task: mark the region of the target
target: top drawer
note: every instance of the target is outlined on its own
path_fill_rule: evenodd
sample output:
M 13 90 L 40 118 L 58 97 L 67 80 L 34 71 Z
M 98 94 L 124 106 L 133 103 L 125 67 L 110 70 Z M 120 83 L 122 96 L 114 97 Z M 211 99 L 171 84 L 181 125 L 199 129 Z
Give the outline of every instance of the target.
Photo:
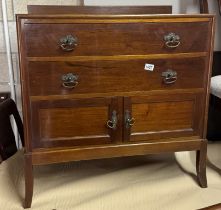
M 173 22 L 165 20 L 153 22 L 152 18 L 150 23 L 148 19 L 136 23 L 132 22 L 128 22 L 120 20 L 116 21 L 110 20 L 106 23 L 96 22 L 88 23 L 86 19 L 84 23 L 69 22 L 62 20 L 51 19 L 38 23 L 35 19 L 35 23 L 26 20 L 24 29 L 25 35 L 25 43 L 27 56 L 32 57 L 69 56 L 102 56 L 125 55 L 137 55 L 192 52 L 199 52 L 208 51 L 209 45 L 211 23 L 206 21 L 193 22 L 188 19 L 185 23 L 185 17 L 183 22 L 174 22 L 177 20 L 172 18 Z M 65 39 L 67 35 L 71 35 L 75 39 Z M 59 41 L 63 38 L 63 42 Z M 170 36 L 167 36 L 172 33 L 174 33 Z

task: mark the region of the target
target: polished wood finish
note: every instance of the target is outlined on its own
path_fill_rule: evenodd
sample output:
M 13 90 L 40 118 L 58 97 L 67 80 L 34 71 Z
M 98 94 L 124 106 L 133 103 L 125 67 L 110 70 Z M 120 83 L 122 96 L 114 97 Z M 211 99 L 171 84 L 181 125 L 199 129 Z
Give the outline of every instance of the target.
M 206 188 L 207 186 L 206 169 L 207 157 L 206 153 L 207 155 L 207 143 L 204 141 L 203 141 L 199 149 L 196 154 L 197 155 L 196 158 L 196 167 L 197 175 L 199 182 L 199 183 L 202 188 Z
M 31 124 L 33 128 L 33 137 L 32 146 L 33 148 L 52 147 L 60 147 L 82 145 L 87 145 L 106 144 L 116 142 L 121 139 L 121 113 L 122 111 L 120 98 L 115 97 L 111 98 L 91 98 L 74 100 L 74 99 L 65 100 L 43 101 L 33 102 L 32 105 L 33 110 L 32 115 L 33 116 Z M 107 121 L 111 119 L 114 109 L 116 111 L 118 120 L 116 129 L 109 129 L 106 125 Z
M 199 0 L 200 6 L 200 13 L 209 13 L 208 0 Z
M 172 12 L 172 6 L 126 6 L 128 7 L 122 6 L 71 6 L 58 6 L 52 5 L 54 6 L 48 5 L 28 5 L 28 13 L 31 14 L 112 14 L 110 15 L 117 14 L 171 14 Z
M 199 0 L 200 6 L 200 13 L 209 13 L 209 11 L 208 0 Z M 219 12 L 221 16 L 221 0 L 217 0 L 218 4 Z
M 18 36 L 23 102 L 25 133 L 26 177 L 26 207 L 30 207 L 31 203 L 33 187 L 33 177 L 32 166 L 79 160 L 150 154 L 164 152 L 187 151 L 196 150 L 197 154 L 196 166 L 199 182 L 202 187 L 206 187 L 206 148 L 207 142 L 205 138 L 209 92 L 209 86 L 212 58 L 214 31 L 214 17 L 210 15 L 163 15 L 159 16 L 137 15 L 36 15 L 17 15 Z M 64 53 L 60 48 L 58 42 L 61 37 L 72 33 L 77 35 L 79 42 L 74 51 Z M 167 50 L 163 35 L 173 32 L 180 36 L 180 43 L 175 42 L 176 46 Z M 63 86 L 62 76 L 71 73 L 77 75 L 77 85 L 71 89 Z M 162 74 L 169 69 L 176 71 L 176 80 L 166 80 L 170 84 L 166 84 L 165 79 Z M 154 64 L 153 71 L 145 70 L 145 64 Z
M 32 200 L 33 192 L 33 186 L 34 182 L 33 184 L 34 179 L 33 174 L 33 169 L 32 156 L 29 154 L 25 154 L 24 158 L 25 162 L 25 193 L 24 208 L 30 208 Z
M 130 141 L 146 141 L 151 140 L 158 141 L 163 138 L 171 138 L 184 136 L 201 136 L 202 130 L 202 119 L 201 117 L 203 113 L 202 104 L 202 94 L 194 95 L 196 94 L 181 94 L 177 95 L 171 94 L 155 96 L 141 96 L 131 97 L 125 98 L 125 105 L 124 109 L 130 111 L 131 115 L 135 121 L 134 125 L 126 132 L 125 136 L 125 140 Z
M 44 62 L 61 61 L 73 62 L 74 61 L 78 62 L 83 61 L 119 61 L 142 59 L 157 59 L 184 58 L 190 58 L 203 57 L 207 56 L 207 53 L 205 52 L 195 52 L 191 53 L 178 53 L 174 54 L 170 53 L 166 54 L 154 54 L 134 55 L 123 55 L 103 56 L 77 56 L 57 57 L 27 57 L 27 61 L 33 62 L 34 61 Z
M 29 35 L 25 39 L 27 49 L 26 49 L 28 57 L 69 56 L 95 56 L 130 55 L 138 55 L 166 53 L 197 52 L 203 52 L 208 50 L 209 46 L 208 38 L 205 41 L 203 34 L 208 37 L 209 29 L 212 26 L 206 22 L 196 23 L 198 22 L 185 22 L 177 24 L 177 19 L 174 19 L 173 22 L 161 22 L 152 24 L 149 19 L 143 19 L 143 23 L 124 23 L 120 21 L 114 24 L 103 24 L 105 23 L 93 24 L 81 23 L 82 20 L 76 21 L 76 23 L 70 24 L 60 24 L 55 20 L 47 24 L 47 20 L 44 21 L 44 24 L 38 24 L 38 19 L 34 19 L 34 24 L 32 20 L 25 21 L 24 29 Z M 64 52 L 60 47 L 59 40 L 69 34 L 70 34 L 78 38 L 78 44 L 72 52 Z M 166 46 L 166 41 L 164 41 L 164 36 L 170 34 L 168 33 L 172 32 L 180 36 L 180 45 L 176 48 L 170 48 Z M 194 34 L 189 32 L 194 29 Z
M 63 95 L 89 93 L 97 93 L 101 92 L 103 93 L 125 91 L 125 92 L 132 91 L 168 90 L 192 88 L 202 88 L 205 86 L 204 79 L 204 73 L 206 70 L 206 57 L 198 58 L 200 57 L 194 58 L 165 59 L 148 59 L 148 63 L 155 65 L 154 71 L 145 71 L 144 67 L 147 62 L 146 59 L 118 61 L 113 60 L 111 61 L 85 61 L 77 62 L 79 61 L 61 62 L 28 62 L 28 68 L 32 70 L 32 74 L 30 74 L 29 82 L 30 96 L 49 95 Z M 61 76 L 68 73 L 72 73 L 79 76 L 79 81 L 77 86 L 71 90 L 63 87 L 62 86 Z M 169 68 L 177 72 L 177 81 L 173 84 L 168 85 L 163 82 L 162 73 L 168 70 Z M 97 73 L 97 69 L 99 69 L 99 74 Z M 48 81 L 50 81 L 50 86 L 48 85 Z M 122 87 L 119 89 L 119 85 Z
M 50 149 L 36 149 L 34 153 L 32 153 L 32 160 L 34 165 L 42 165 L 56 163 L 58 162 L 58 156 L 59 158 L 59 162 L 66 162 L 76 160 L 86 160 L 95 159 L 116 157 L 129 156 L 139 155 L 154 154 L 169 152 L 180 151 L 190 151 L 199 149 L 202 142 L 206 142 L 205 140 L 199 139 L 195 137 L 181 137 L 183 138 L 169 139 L 161 139 L 156 145 L 156 142 L 146 142 L 117 144 L 103 145 L 85 147 L 73 147 Z

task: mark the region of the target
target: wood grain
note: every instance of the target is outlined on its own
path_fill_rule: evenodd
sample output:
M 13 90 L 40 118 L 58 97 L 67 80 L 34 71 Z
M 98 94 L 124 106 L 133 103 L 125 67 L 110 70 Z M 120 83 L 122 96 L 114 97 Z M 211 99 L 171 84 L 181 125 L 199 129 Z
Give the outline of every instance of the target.
M 172 12 L 172 6 L 121 6 L 106 6 L 108 7 L 102 6 L 58 6 L 52 5 L 54 6 L 44 5 L 28 5 L 28 13 L 31 14 L 113 14 L 164 14 L 171 14 Z
M 183 141 L 170 141 L 170 138 L 166 141 L 160 141 L 156 144 L 157 143 L 135 143 L 125 144 L 115 145 L 117 144 L 106 146 L 96 146 L 90 147 L 74 148 L 43 150 L 37 151 L 32 153 L 32 160 L 34 165 L 43 165 L 48 164 L 57 163 L 58 161 L 57 157 L 59 157 L 59 162 L 67 162 L 75 160 L 88 160 L 93 159 L 108 158 L 128 156 L 163 153 L 164 152 L 184 151 L 188 151 L 197 150 L 200 146 L 202 141 L 199 139 L 194 139 L 183 138 Z
M 30 69 L 29 76 L 29 81 L 30 95 L 32 96 L 59 95 L 100 93 L 117 92 L 143 91 L 160 90 L 169 90 L 191 88 L 204 88 L 204 75 L 206 62 L 206 58 L 204 58 L 157 59 L 117 61 L 66 62 L 29 62 L 28 68 Z M 64 88 L 62 85 L 63 82 L 61 78 L 68 73 L 72 73 L 79 76 L 78 84 L 75 88 L 71 89 Z M 177 81 L 173 84 L 165 84 L 163 81 L 162 73 L 170 69 L 177 72 Z M 154 71 L 148 71 L 144 69 L 146 64 L 154 64 Z
M 200 52 L 207 51 L 209 44 L 208 39 L 204 39 L 208 36 L 210 25 L 208 22 L 202 22 L 198 23 L 194 22 L 172 23 L 165 22 L 155 23 L 156 24 L 148 23 L 129 23 L 91 24 L 87 23 L 81 24 L 64 24 L 66 23 L 56 24 L 51 23 L 49 24 L 25 24 L 24 27 L 25 34 L 28 33 L 25 37 L 27 50 L 27 54 L 29 57 L 62 56 L 88 56 L 95 55 L 99 56 L 110 55 L 141 55 L 146 54 L 192 52 Z M 71 35 L 77 37 L 78 40 L 78 44 L 72 52 L 64 52 L 60 47 L 59 40 L 67 35 Z M 168 34 L 172 32 L 180 36 L 180 40 L 181 44 L 176 48 L 169 48 L 165 45 L 164 36 Z M 194 31 L 194 33 L 189 33 L 189 31 Z
M 129 97 L 125 99 L 127 106 L 123 108 L 131 111 L 131 115 L 135 120 L 135 124 L 131 127 L 128 133 L 126 129 L 125 141 L 142 141 L 153 140 L 157 141 L 162 138 L 169 138 L 183 136 L 191 136 L 197 135 L 200 137 L 202 134 L 201 125 L 202 127 L 202 121 L 201 116 L 203 111 L 201 106 L 202 100 L 202 95 L 197 96 L 193 94 L 181 94 L 176 96 L 168 94 L 156 97 L 146 96 Z
M 84 108 L 80 107 L 81 108 L 57 108 L 43 109 L 39 110 L 39 122 L 41 126 L 40 131 L 42 140 L 45 141 L 56 138 L 58 139 L 63 138 L 61 140 L 66 138 L 81 137 L 93 138 L 93 136 L 99 135 L 103 136 L 107 135 L 107 130 L 106 123 L 108 120 L 108 107 L 89 107 Z
M 135 55 L 122 55 L 102 56 L 65 56 L 43 57 L 27 57 L 27 61 L 34 62 L 51 62 L 56 61 L 61 62 L 68 61 L 72 62 L 89 61 L 126 61 L 130 60 L 149 59 L 168 59 L 175 58 L 173 59 L 184 58 L 191 58 L 206 57 L 208 53 L 206 52 L 194 52 L 190 53 L 173 53 L 155 54 Z
M 33 147 L 37 148 L 40 147 L 54 147 L 82 145 L 90 145 L 116 142 L 121 140 L 121 108 L 117 98 L 91 98 L 75 100 L 42 101 L 34 102 L 32 104 L 33 109 L 32 113 L 33 119 L 31 124 L 34 129 L 32 139 Z M 115 129 L 109 129 L 107 126 L 107 121 L 111 120 L 113 109 L 117 112 L 118 119 L 117 128 Z

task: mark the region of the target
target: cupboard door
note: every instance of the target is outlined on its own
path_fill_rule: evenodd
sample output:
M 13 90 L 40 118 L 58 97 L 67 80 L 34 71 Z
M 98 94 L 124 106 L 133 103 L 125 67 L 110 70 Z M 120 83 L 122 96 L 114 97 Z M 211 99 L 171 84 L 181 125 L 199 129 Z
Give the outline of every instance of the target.
M 187 94 L 169 94 L 165 95 L 125 97 L 124 102 L 124 141 L 156 141 L 160 139 L 175 138 L 179 137 L 202 136 L 203 111 L 202 102 L 203 99 L 202 94 L 193 94 L 189 93 Z
M 31 122 L 32 128 L 32 147 L 36 148 L 53 147 L 76 146 L 94 145 L 101 144 L 106 144 L 118 141 L 122 139 L 122 127 L 121 122 L 122 116 L 121 111 L 122 109 L 120 99 L 116 97 L 117 98 L 102 98 L 80 99 L 73 99 L 42 101 L 36 101 L 31 103 L 32 111 L 32 118 Z

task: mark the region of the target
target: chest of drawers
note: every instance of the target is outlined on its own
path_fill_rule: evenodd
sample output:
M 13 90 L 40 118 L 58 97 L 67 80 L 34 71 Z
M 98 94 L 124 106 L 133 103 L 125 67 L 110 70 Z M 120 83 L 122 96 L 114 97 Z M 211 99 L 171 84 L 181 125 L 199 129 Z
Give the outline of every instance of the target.
M 200 187 L 206 187 L 206 151 L 207 143 L 205 138 L 206 130 L 210 75 L 213 47 L 214 16 L 210 15 L 163 15 L 159 16 L 137 15 L 17 15 L 17 21 L 24 117 L 25 137 L 25 172 L 26 186 L 25 207 L 30 207 L 33 193 L 33 166 L 47 164 L 77 160 L 151 154 L 165 152 L 186 151 L 197 150 L 196 168 Z

